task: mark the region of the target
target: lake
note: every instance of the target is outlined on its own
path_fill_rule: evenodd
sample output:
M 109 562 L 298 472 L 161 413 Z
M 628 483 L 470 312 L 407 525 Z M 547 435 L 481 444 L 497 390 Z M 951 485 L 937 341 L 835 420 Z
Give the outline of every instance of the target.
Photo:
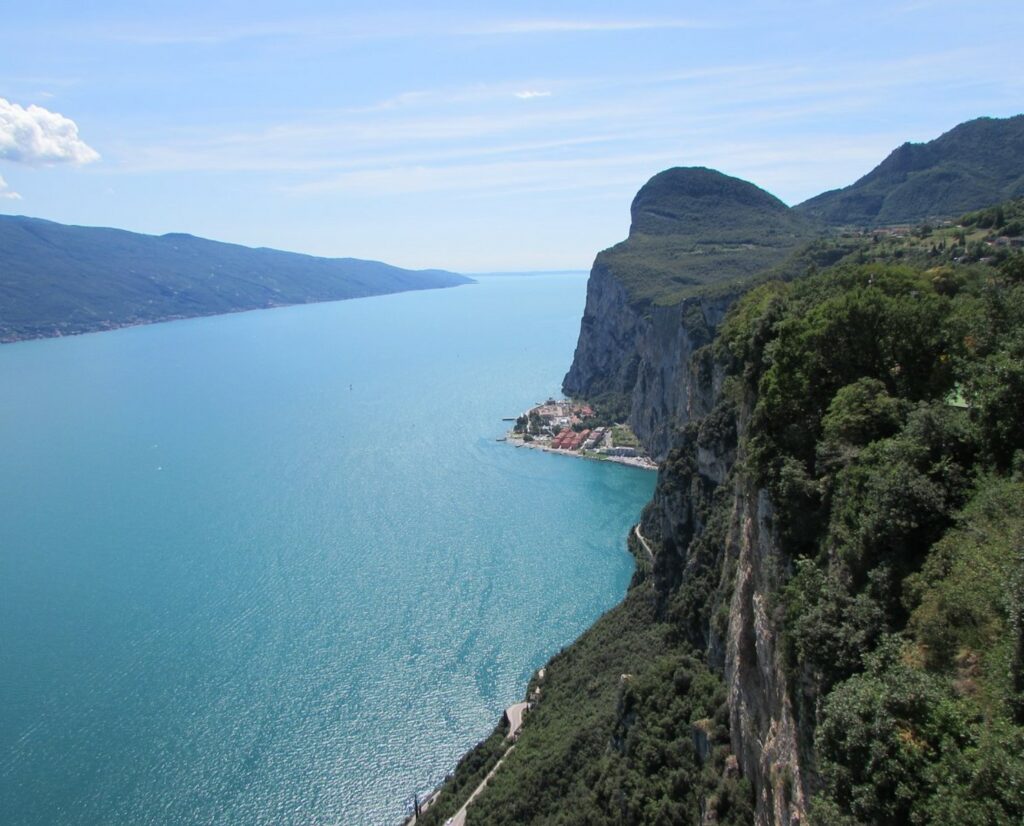
M 551 455 L 496 442 L 511 417 L 557 390 L 572 357 L 585 297 L 585 275 L 485 276 L 477 285 L 190 320 L 0 347 L 0 818 L 5 824 L 280 823 L 398 823 L 412 794 L 432 789 L 468 748 L 491 731 L 504 707 L 522 698 L 529 675 L 623 597 L 634 566 L 624 539 L 654 489 L 653 472 Z

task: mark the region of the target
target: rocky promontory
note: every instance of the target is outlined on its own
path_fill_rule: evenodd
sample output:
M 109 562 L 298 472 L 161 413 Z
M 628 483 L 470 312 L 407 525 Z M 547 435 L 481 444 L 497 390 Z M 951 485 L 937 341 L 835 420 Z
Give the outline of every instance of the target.
M 715 392 L 714 366 L 705 360 L 694 362 L 693 355 L 712 340 L 730 304 L 759 273 L 780 262 L 813 235 L 813 225 L 770 194 L 752 184 L 705 168 L 672 168 L 653 177 L 637 194 L 632 204 L 630 238 L 597 256 L 588 283 L 587 298 L 574 360 L 562 386 L 568 395 L 591 399 L 613 397 L 629 411 L 629 423 L 654 457 L 665 458 L 675 429 L 710 412 Z

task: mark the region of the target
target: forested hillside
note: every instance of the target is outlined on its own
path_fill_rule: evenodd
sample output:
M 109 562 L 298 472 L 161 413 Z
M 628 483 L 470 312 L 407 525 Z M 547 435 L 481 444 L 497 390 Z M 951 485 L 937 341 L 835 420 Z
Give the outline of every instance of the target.
M 1024 815 L 1024 639 L 1020 613 L 1024 590 L 1024 291 L 1019 254 L 996 266 L 918 268 L 886 264 L 846 265 L 787 286 L 768 284 L 742 298 L 724 327 L 717 346 L 731 365 L 733 404 L 751 414 L 743 436 L 745 473 L 772 498 L 781 554 L 772 620 L 780 631 L 780 653 L 807 757 L 802 767 L 814 823 L 1017 823 Z
M 1023 203 L 1008 201 L 947 222 L 893 231 L 821 235 L 754 277 L 739 272 L 738 296 L 719 314 L 721 282 L 706 284 L 719 298 L 687 293 L 662 310 L 619 280 L 619 269 L 598 258 L 571 379 L 579 396 L 596 387 L 653 444 L 669 432 L 655 495 L 629 542 L 638 570 L 626 600 L 552 661 L 529 688 L 536 701 L 514 750 L 467 812 L 469 824 L 1018 824 L 1024 817 L 1024 253 L 1018 246 Z M 468 758 L 424 822 L 444 823 L 497 758 L 493 739 Z M 611 357 L 628 343 L 626 360 Z M 775 205 L 764 203 L 767 225 Z
M 472 281 L 462 276 L 437 270 L 411 271 L 372 261 L 321 258 L 262 248 L 256 249 L 179 234 L 150 236 L 114 229 L 68 226 L 32 218 L 0 215 L 0 342 L 72 334 L 172 319 L 311 302 L 345 299 L 408 290 L 454 286 Z
M 873 226 L 915 222 L 937 217 L 950 217 L 1004 200 L 1024 196 L 1024 114 L 1005 119 L 979 118 L 959 125 L 934 140 L 922 144 L 907 143 L 897 148 L 876 168 L 848 187 L 824 193 L 796 206 L 798 212 L 831 225 Z

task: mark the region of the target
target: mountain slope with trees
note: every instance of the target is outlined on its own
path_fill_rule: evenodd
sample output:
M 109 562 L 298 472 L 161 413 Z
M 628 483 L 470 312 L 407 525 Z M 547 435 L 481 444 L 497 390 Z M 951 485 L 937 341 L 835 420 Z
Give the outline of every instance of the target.
M 472 282 L 464 276 L 437 270 L 410 271 L 378 262 L 351 259 L 328 259 L 262 248 L 256 249 L 179 234 L 151 236 L 114 229 L 71 226 L 20 216 L 0 216 L 0 342 L 97 331 L 128 325 L 302 303 L 345 299 L 409 290 L 454 286 Z
M 932 141 L 920 144 L 906 143 L 895 150 L 877 167 L 850 186 L 821 194 L 794 207 L 799 213 L 834 226 L 872 226 L 919 222 L 927 219 L 949 218 L 1005 200 L 1024 195 L 1024 114 L 1004 119 L 980 118 L 961 124 Z
M 600 253 L 594 266 L 611 270 L 627 290 L 631 301 L 648 301 L 662 305 L 674 305 L 686 296 L 705 293 L 716 284 L 732 285 L 780 261 L 815 234 L 814 224 L 756 185 L 703 167 L 673 168 L 655 175 L 638 193 L 631 206 L 631 227 L 628 239 Z
M 1016 824 L 1024 821 L 1024 334 L 1024 254 L 1009 237 L 1024 208 L 1016 202 L 989 205 L 948 227 L 919 226 L 909 233 L 824 233 L 757 274 L 723 271 L 684 290 L 646 270 L 637 283 L 598 256 L 570 381 L 575 395 L 613 403 L 662 461 L 654 497 L 628 541 L 638 567 L 626 599 L 532 679 L 527 694 L 536 700 L 514 750 L 467 812 L 471 824 L 737 824 L 851 826 L 894 824 Z M 702 204 L 685 186 L 673 210 L 634 211 L 634 221 L 653 237 L 663 220 L 683 224 Z M 460 770 L 442 793 L 446 803 L 427 824 L 458 808 Z M 664 274 L 688 275 L 680 261 L 663 261 Z M 759 207 L 770 222 L 778 208 L 764 201 Z

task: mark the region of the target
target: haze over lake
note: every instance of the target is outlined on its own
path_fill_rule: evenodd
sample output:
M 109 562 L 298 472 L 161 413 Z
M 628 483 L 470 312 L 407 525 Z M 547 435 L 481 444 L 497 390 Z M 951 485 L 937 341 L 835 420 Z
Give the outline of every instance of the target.
M 622 597 L 633 570 L 624 537 L 653 490 L 654 474 L 623 466 L 552 456 L 496 443 L 510 417 L 557 390 L 572 357 L 584 301 L 585 276 L 561 274 L 527 278 L 489 276 L 473 286 L 200 319 L 0 347 L 0 816 L 8 824 L 97 823 L 387 823 L 401 820 L 406 799 L 435 785 L 471 745 L 490 732 L 505 706 L 521 698 L 529 674 Z

